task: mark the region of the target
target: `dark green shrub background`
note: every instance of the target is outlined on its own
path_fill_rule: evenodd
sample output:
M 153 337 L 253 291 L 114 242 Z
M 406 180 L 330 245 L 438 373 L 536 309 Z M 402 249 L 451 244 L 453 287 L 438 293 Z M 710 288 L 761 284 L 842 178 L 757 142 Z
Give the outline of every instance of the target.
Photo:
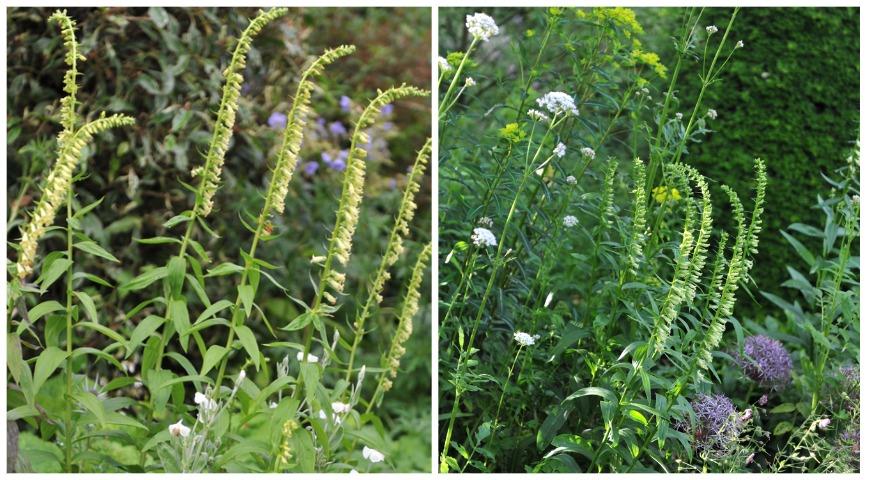
M 736 52 L 725 71 L 722 82 L 707 90 L 704 108 L 715 108 L 720 116 L 707 126 L 715 131 L 700 144 L 690 146 L 686 161 L 702 170 L 709 178 L 735 187 L 743 199 L 751 198 L 750 184 L 744 179 L 751 178 L 754 157 L 761 157 L 767 161 L 770 179 L 759 251 L 752 275 L 761 290 L 786 294 L 779 284 L 788 278 L 784 265 L 799 265 L 801 260 L 778 232 L 794 222 L 815 224 L 821 213 L 813 209 L 818 194 L 824 196 L 829 187 L 820 174 L 830 175 L 842 165 L 858 138 L 859 120 L 859 10 L 855 8 L 743 8 L 739 12 L 730 36 L 735 41 L 742 39 L 746 46 Z M 717 24 L 722 35 L 732 9 L 706 9 L 705 17 L 709 24 Z M 776 307 L 758 297 L 758 314 L 779 312 Z M 697 82 L 698 69 L 694 63 L 682 76 L 684 80 Z M 662 43 L 658 50 L 667 61 L 673 56 L 673 45 Z M 716 205 L 725 205 L 725 196 L 715 187 Z M 738 313 L 752 315 L 744 300 Z M 719 209 L 720 220 L 727 223 L 729 212 Z M 696 89 L 679 94 L 682 99 L 692 98 Z M 681 9 L 672 9 L 676 22 Z
M 175 249 L 137 244 L 134 239 L 181 233 L 161 227 L 164 221 L 192 206 L 192 196 L 178 181 L 191 182 L 190 169 L 201 164 L 211 132 L 230 49 L 257 10 L 252 8 L 161 8 L 68 8 L 78 25 L 78 37 L 88 61 L 80 65 L 79 113 L 92 118 L 102 110 L 134 116 L 137 125 L 100 135 L 84 157 L 88 177 L 76 184 L 77 201 L 84 205 L 104 196 L 103 203 L 83 220 L 86 232 L 121 260 L 121 265 L 78 254 L 76 268 L 100 275 L 117 284 L 151 266 L 163 265 Z M 241 212 L 259 213 L 281 131 L 266 124 L 272 112 L 286 113 L 302 67 L 311 56 L 343 43 L 355 43 L 358 53 L 329 67 L 315 92 L 309 130 L 320 116 L 327 122 L 340 121 L 349 131 L 358 114 L 341 111 L 339 99 L 347 94 L 359 110 L 381 90 L 404 82 L 427 89 L 430 84 L 430 8 L 386 9 L 297 8 L 265 29 L 253 42 L 234 134 L 213 212 L 206 221 L 222 238 L 210 239 L 202 230 L 195 234 L 210 253 L 214 265 L 224 261 L 240 262 L 239 249 L 247 250 L 251 235 L 239 225 Z M 57 117 L 64 71 L 62 42 L 57 27 L 46 22 L 53 9 L 7 9 L 8 94 L 7 195 L 9 202 L 7 237 L 17 243 L 22 212 L 29 212 L 39 194 L 37 187 L 54 160 L 54 138 L 60 130 Z M 392 114 L 382 116 L 374 128 L 362 218 L 356 234 L 344 308 L 331 327 L 346 328 L 346 318 L 355 311 L 354 297 L 377 266 L 405 184 L 405 175 L 430 131 L 430 99 L 420 98 L 398 102 Z M 342 175 L 321 164 L 316 175 L 304 175 L 300 164 L 291 186 L 284 215 L 272 223 L 280 236 L 257 251 L 266 260 L 280 267 L 275 276 L 295 298 L 311 299 L 309 257 L 322 248 L 334 220 Z M 404 454 L 392 456 L 398 471 L 428 471 L 430 467 L 430 308 L 425 281 L 420 309 L 398 380 L 378 413 Z M 430 236 L 429 175 L 423 179 L 411 238 L 384 295 L 386 308 L 372 322 L 361 363 L 376 366 L 394 331 L 394 314 L 417 253 Z M 151 288 L 123 298 L 115 289 L 97 287 L 91 292 L 107 324 L 127 332 L 140 318 L 126 319 L 123 313 L 154 293 Z M 268 282 L 262 282 L 257 298 L 275 329 L 287 324 L 298 313 L 295 305 Z M 318 161 L 324 149 L 347 148 L 347 139 L 328 142 L 307 134 L 301 161 Z M 236 294 L 232 280 L 211 281 L 209 295 L 213 300 Z M 65 244 L 58 231 L 40 242 L 40 253 L 60 249 Z M 261 321 L 251 323 L 263 343 L 275 341 Z M 86 374 L 112 375 L 99 364 L 87 367 Z M 223 341 L 225 332 L 213 331 L 206 336 L 207 343 Z M 63 292 L 59 281 L 44 298 L 58 298 Z M 102 340 L 79 331 L 81 344 Z M 17 253 L 9 247 L 7 258 L 14 260 Z

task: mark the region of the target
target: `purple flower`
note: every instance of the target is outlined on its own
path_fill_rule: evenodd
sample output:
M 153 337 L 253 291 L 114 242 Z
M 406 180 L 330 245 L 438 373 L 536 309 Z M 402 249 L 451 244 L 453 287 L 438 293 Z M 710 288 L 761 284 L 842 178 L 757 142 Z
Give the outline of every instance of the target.
M 347 96 L 342 95 L 344 96 L 341 96 L 339 104 L 342 111 L 347 112 L 349 112 L 351 108 L 352 104 L 352 103 L 351 99 Z
M 779 341 L 763 335 L 756 335 L 745 338 L 743 354 L 738 356 L 738 361 L 745 375 L 761 385 L 775 389 L 781 388 L 789 383 L 792 369 L 792 361 L 787 350 Z
M 321 152 L 321 158 L 324 164 L 329 168 L 336 171 L 344 171 L 346 167 L 346 162 L 348 154 L 347 150 L 341 150 L 334 159 L 329 153 L 325 152 Z
M 394 110 L 394 106 L 391 104 L 385 104 L 381 109 L 381 114 L 387 116 L 392 114 Z
M 316 124 L 320 126 L 320 127 L 324 127 L 326 123 L 325 119 L 321 117 L 318 117 L 316 120 Z
M 696 442 L 696 448 L 714 453 L 723 453 L 732 445 L 739 435 L 740 427 L 734 405 L 728 397 L 720 394 L 711 395 L 699 394 L 691 405 L 697 421 L 691 431 Z
M 391 190 L 395 190 L 397 187 L 398 182 L 397 181 L 395 178 L 390 178 L 388 181 L 388 185 Z
M 383 130 L 388 131 L 392 130 L 394 127 L 394 123 L 392 122 L 384 122 L 382 126 Z
M 252 88 L 252 87 L 249 82 L 244 82 L 241 87 L 241 93 L 242 95 L 246 95 L 251 92 Z
M 334 135 L 339 136 L 343 136 L 347 135 L 347 131 L 343 124 L 339 121 L 335 121 L 330 123 L 328 128 Z
M 345 170 L 346 166 L 346 162 L 343 160 L 337 158 L 327 166 L 333 170 L 340 172 Z
M 267 122 L 270 127 L 274 129 L 282 129 L 286 127 L 287 121 L 287 115 L 279 112 L 273 112 L 268 119 Z
M 316 173 L 319 168 L 319 163 L 315 161 L 310 161 L 305 163 L 304 168 L 304 173 L 308 176 L 312 176 Z

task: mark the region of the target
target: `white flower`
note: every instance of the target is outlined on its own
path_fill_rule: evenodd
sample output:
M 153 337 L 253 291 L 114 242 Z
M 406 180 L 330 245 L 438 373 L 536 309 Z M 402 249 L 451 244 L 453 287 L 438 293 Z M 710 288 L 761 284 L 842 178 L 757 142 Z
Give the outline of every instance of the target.
M 581 149 L 581 154 L 585 157 L 589 159 L 594 159 L 596 155 L 596 153 L 593 149 L 588 147 L 585 147 Z
M 346 413 L 350 411 L 351 410 L 351 406 L 349 404 L 341 402 L 332 402 L 332 404 L 331 404 L 333 412 L 338 413 Z
M 534 345 L 536 338 L 524 332 L 516 331 L 513 336 L 516 342 L 522 346 L 529 346 Z
M 472 242 L 477 246 L 496 246 L 497 244 L 496 238 L 492 232 L 485 228 L 479 227 L 474 229 L 471 238 Z
M 363 457 L 373 463 L 379 463 L 383 461 L 385 457 L 382 453 L 376 450 L 370 448 L 365 445 L 362 452 Z
M 498 35 L 499 29 L 492 17 L 483 13 L 476 13 L 473 15 L 466 15 L 466 26 L 469 32 L 475 39 L 482 40 L 486 42 L 493 36 Z
M 745 409 L 740 418 L 742 420 L 741 421 L 745 422 L 751 419 L 752 417 L 752 413 L 753 413 L 751 409 Z
M 770 73 L 768 72 L 762 72 L 760 75 L 762 79 L 768 79 L 770 77 Z
M 476 85 L 476 81 L 471 77 L 466 77 L 465 82 L 465 87 L 471 87 Z
M 572 227 L 578 224 L 578 220 L 575 216 L 571 215 L 566 215 L 563 219 L 563 224 L 567 227 Z
M 444 72 L 449 72 L 453 70 L 453 68 L 447 60 L 446 58 L 438 56 L 438 64 L 440 69 Z
M 543 122 L 549 121 L 548 115 L 538 110 L 534 109 L 530 109 L 527 113 L 533 120 Z
M 208 396 L 200 392 L 196 392 L 194 398 L 194 403 L 206 410 L 214 410 L 217 406 L 216 402 L 208 397 Z
M 744 42 L 741 40 L 739 40 L 736 44 L 735 48 L 743 48 L 744 46 Z
M 274 409 L 277 408 L 278 404 L 277 402 L 271 401 L 273 402 L 270 402 L 269 407 L 270 409 Z
M 238 376 L 236 383 L 238 384 L 242 382 L 246 377 L 246 372 L 243 370 L 241 370 Z
M 572 185 L 576 185 L 577 183 L 577 179 L 573 176 L 568 176 L 565 181 L 567 182 L 565 183 Z
M 717 118 L 718 114 L 716 110 L 714 109 L 708 109 L 707 114 L 706 114 L 711 120 L 715 120 Z
M 173 437 L 179 437 L 177 436 L 186 437 L 190 434 L 191 429 L 183 424 L 181 419 L 175 424 L 173 424 L 168 427 L 170 435 Z
M 831 419 L 827 418 L 822 418 L 818 423 L 818 427 L 821 429 L 825 429 L 830 425 L 831 421 Z
M 569 114 L 576 115 L 579 113 L 573 98 L 569 95 L 567 93 L 555 91 L 556 92 L 549 92 L 537 100 L 538 105 L 543 108 L 556 115 L 561 114 Z
M 553 152 L 554 155 L 560 158 L 564 157 L 566 153 L 566 147 L 563 142 L 559 142 L 554 149 Z
M 316 356 L 308 353 L 307 360 L 310 363 L 315 363 L 319 361 L 319 358 Z M 302 362 L 303 360 L 303 352 L 297 352 L 297 353 L 296 357 L 297 361 Z
M 550 304 L 552 300 L 554 295 L 553 292 L 549 292 L 548 295 L 545 300 L 544 307 L 547 308 Z
M 675 118 L 679 121 L 682 120 L 683 116 L 684 115 L 680 112 L 678 112 L 675 114 Z
M 491 218 L 486 216 L 484 216 L 479 219 L 477 223 L 480 225 L 487 227 L 491 227 L 493 226 L 493 222 Z
M 707 26 L 706 29 L 707 33 L 711 35 L 716 33 L 718 32 L 718 28 L 714 25 L 709 25 L 711 26 Z

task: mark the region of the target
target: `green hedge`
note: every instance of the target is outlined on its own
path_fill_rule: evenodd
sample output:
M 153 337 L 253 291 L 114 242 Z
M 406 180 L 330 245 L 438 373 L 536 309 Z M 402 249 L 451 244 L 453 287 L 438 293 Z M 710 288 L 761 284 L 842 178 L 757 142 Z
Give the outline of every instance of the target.
M 813 223 L 819 216 L 812 208 L 829 187 L 821 175 L 831 173 L 843 164 L 858 135 L 859 115 L 859 10 L 855 8 L 744 8 L 738 14 L 732 32 L 734 41 L 742 39 L 747 47 L 736 52 L 723 77 L 723 82 L 713 87 L 706 98 L 706 107 L 716 109 L 719 115 L 710 125 L 715 132 L 699 145 L 690 147 L 688 161 L 716 181 L 742 188 L 741 198 L 748 198 L 754 157 L 761 157 L 768 161 L 770 179 L 764 229 L 753 275 L 761 290 L 780 292 L 779 284 L 785 280 L 785 265 L 798 265 L 800 261 L 778 231 L 795 222 Z M 731 13 L 730 9 L 713 9 L 708 19 L 719 26 L 721 35 Z M 760 312 L 776 311 L 760 298 Z M 685 78 L 697 78 L 696 71 L 688 71 Z M 722 221 L 727 221 L 728 211 L 719 211 Z M 723 205 L 724 196 L 716 202 Z

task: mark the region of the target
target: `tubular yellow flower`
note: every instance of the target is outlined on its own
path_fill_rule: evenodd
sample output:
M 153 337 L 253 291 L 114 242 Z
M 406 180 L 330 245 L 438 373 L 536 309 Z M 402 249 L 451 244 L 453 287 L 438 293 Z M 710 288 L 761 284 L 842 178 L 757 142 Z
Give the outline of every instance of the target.
M 364 306 L 354 323 L 354 341 L 352 345 L 345 379 L 349 379 L 352 371 L 356 349 L 365 332 L 364 326 L 374 307 L 383 301 L 382 292 L 386 282 L 391 278 L 389 269 L 397 261 L 403 250 L 403 237 L 410 234 L 409 225 L 413 218 L 417 206 L 414 198 L 420 189 L 420 181 L 425 171 L 431 151 L 431 139 L 430 137 L 419 151 L 415 162 L 410 173 L 396 221 L 387 242 L 387 248 L 372 282 L 369 287 L 368 297 Z
M 72 134 L 63 130 L 58 139 L 58 157 L 47 177 L 42 189 L 42 194 L 29 222 L 22 230 L 21 250 L 17 266 L 18 277 L 24 279 L 31 273 L 36 253 L 38 241 L 44 233 L 47 227 L 53 224 L 57 210 L 63 205 L 72 183 L 73 174 L 83 150 L 96 134 L 109 129 L 134 123 L 133 118 L 122 115 L 113 115 L 109 117 L 104 116 L 85 125 Z
M 270 188 L 270 193 L 266 205 L 270 206 L 278 215 L 284 212 L 284 205 L 290 182 L 296 166 L 303 137 L 303 130 L 307 122 L 310 111 L 311 95 L 315 85 L 311 79 L 322 74 L 325 67 L 342 57 L 353 53 L 357 48 L 352 45 L 343 45 L 336 48 L 327 50 L 310 65 L 303 73 L 293 100 L 279 155 L 275 165 L 272 182 L 274 187 Z
M 76 96 L 78 87 L 76 81 L 78 75 L 77 68 L 77 61 L 85 61 L 86 59 L 79 51 L 78 45 L 75 35 L 75 29 L 76 23 L 67 14 L 67 10 L 58 10 L 49 18 L 49 22 L 57 23 L 60 27 L 64 45 L 66 49 L 65 62 L 69 67 L 64 76 L 63 89 L 68 95 L 61 100 L 61 121 L 62 125 L 66 131 L 70 131 L 74 129 L 75 125 L 75 118 Z
M 392 384 L 391 379 L 396 379 L 401 358 L 405 352 L 404 344 L 410 337 L 413 332 L 413 320 L 419 308 L 420 290 L 424 273 L 428 265 L 429 258 L 431 254 L 431 244 L 427 244 L 419 255 L 408 284 L 404 301 L 399 317 L 398 325 L 383 367 L 388 370 L 390 379 L 386 378 L 386 372 L 382 376 L 381 388 L 385 392 L 391 388 Z
M 211 212 L 213 205 L 213 198 L 219 186 L 224 159 L 231 139 L 242 84 L 244 79 L 241 73 L 246 67 L 246 57 L 251 48 L 253 40 L 267 24 L 287 13 L 289 9 L 283 8 L 274 8 L 265 12 L 261 10 L 256 18 L 251 21 L 249 25 L 244 31 L 235 47 L 229 66 L 224 71 L 225 82 L 222 92 L 222 97 L 213 132 L 203 167 L 197 171 L 200 176 L 200 183 L 194 211 L 198 215 L 205 217 Z
M 347 265 L 350 258 L 353 237 L 359 218 L 359 207 L 363 198 L 366 168 L 365 159 L 368 153 L 359 146 L 369 143 L 369 136 L 364 130 L 373 124 L 382 107 L 403 97 L 428 95 L 428 91 L 404 85 L 379 92 L 376 98 L 372 100 L 362 113 L 356 123 L 352 137 L 336 220 L 329 242 L 319 294 L 324 296 L 330 303 L 334 303 L 335 297 L 331 295 L 327 296 L 324 288 L 332 277 L 333 260 L 337 260 L 341 265 Z

